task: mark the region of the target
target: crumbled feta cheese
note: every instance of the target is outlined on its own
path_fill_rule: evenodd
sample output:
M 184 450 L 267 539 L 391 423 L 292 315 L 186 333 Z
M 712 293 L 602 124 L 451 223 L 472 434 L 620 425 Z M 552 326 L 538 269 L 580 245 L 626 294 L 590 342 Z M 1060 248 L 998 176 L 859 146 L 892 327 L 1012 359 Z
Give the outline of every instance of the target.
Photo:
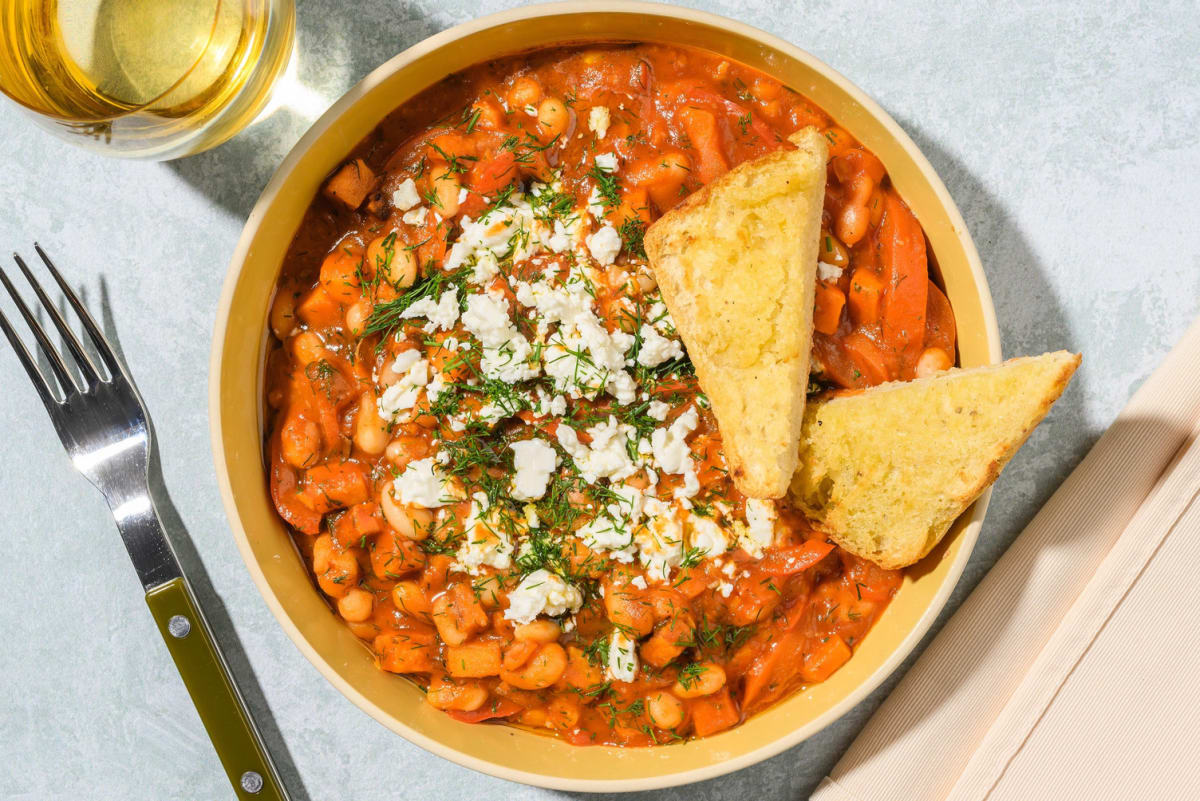
M 394 480 L 392 491 L 393 495 L 401 504 L 426 508 L 436 508 L 455 502 L 447 487 L 447 479 L 434 463 L 434 458 L 424 458 L 410 462 L 403 473 Z
M 413 303 L 401 313 L 400 318 L 405 319 L 411 319 L 421 317 L 428 319 L 433 325 L 433 329 L 448 331 L 456 324 L 459 318 L 459 302 L 457 289 L 450 289 L 442 294 L 436 302 L 431 298 L 425 297 Z
M 631 682 L 635 680 L 638 668 L 638 658 L 636 652 L 636 641 L 626 635 L 620 629 L 615 629 L 610 636 L 608 651 L 608 659 L 606 671 L 606 678 L 611 681 Z
M 469 196 L 469 190 L 464 187 L 460 187 L 460 189 L 457 198 L 458 203 L 461 204 L 467 200 Z
M 683 553 L 683 528 L 677 509 L 669 503 L 653 497 L 646 497 L 642 506 L 647 522 L 636 531 L 635 540 L 639 550 L 638 558 L 652 581 L 665 582 L 669 580 L 672 569 L 680 565 Z
M 739 544 L 747 553 L 756 558 L 761 558 L 764 549 L 774 543 L 774 525 L 777 517 L 777 513 L 774 503 L 768 500 L 752 499 L 747 499 L 745 508 L 747 525 L 743 535 L 739 539 Z
M 546 374 L 555 380 L 555 390 L 577 398 L 582 397 L 593 398 L 600 390 L 606 390 L 622 404 L 632 403 L 636 397 L 637 386 L 632 377 L 625 369 L 625 355 L 633 345 L 634 338 L 619 329 L 610 333 L 592 310 L 593 299 L 581 277 L 573 270 L 565 286 L 555 287 L 543 280 L 532 283 L 516 282 L 514 288 L 518 303 L 538 310 L 539 332 L 546 332 L 551 324 L 558 323 L 558 328 L 547 337 L 542 359 Z
M 511 383 L 536 377 L 539 371 L 536 365 L 529 362 L 533 350 L 526 337 L 517 330 L 510 319 L 508 298 L 498 294 L 476 294 L 468 296 L 466 309 L 461 316 L 463 326 L 479 340 L 482 346 L 481 369 L 487 377 Z
M 618 167 L 618 160 L 616 155 L 611 153 L 603 153 L 595 156 L 594 161 L 596 167 L 600 170 L 607 173 L 612 173 L 616 171 Z
M 419 206 L 406 212 L 402 216 L 402 220 L 405 224 L 412 225 L 422 225 L 425 221 L 427 213 L 427 208 L 423 206 Z
M 599 191 L 598 187 L 593 186 L 589 195 L 587 202 L 587 210 L 590 215 L 599 219 L 605 218 L 607 212 L 607 208 L 603 197 Z
M 445 270 L 455 270 L 464 265 L 491 257 L 493 262 L 480 267 L 477 263 L 471 280 L 484 285 L 495 273 L 495 259 L 511 258 L 516 262 L 535 256 L 545 245 L 546 240 L 554 239 L 557 230 L 537 217 L 528 197 L 518 191 L 507 198 L 502 206 L 489 208 L 476 220 L 464 215 L 460 221 L 460 233 L 451 245 L 444 264 Z M 562 233 L 567 236 L 569 226 L 563 226 Z
M 651 400 L 648 405 L 646 414 L 653 419 L 660 421 L 665 421 L 670 409 L 670 405 L 664 402 L 657 400 Z M 639 443 L 639 451 L 641 448 L 641 443 Z
M 632 563 L 636 551 L 634 532 L 643 515 L 644 497 L 639 489 L 625 485 L 612 485 L 610 489 L 616 497 L 615 501 L 607 505 L 604 513 L 599 515 L 580 528 L 576 533 L 590 549 L 605 554 L 622 563 Z
M 480 575 L 482 566 L 489 566 L 502 570 L 510 568 L 512 564 L 513 545 L 508 535 L 499 527 L 494 525 L 488 513 L 488 496 L 482 492 L 476 492 L 473 496 L 471 509 L 464 526 L 464 537 L 456 555 L 456 562 L 451 566 L 455 569 L 474 575 Z
M 514 499 L 522 501 L 535 500 L 544 496 L 550 476 L 558 466 L 558 455 L 553 447 L 540 439 L 530 439 L 512 443 L 510 447 L 514 453 L 514 465 L 513 488 L 511 494 Z
M 694 464 L 686 440 L 699 424 L 698 412 L 693 405 L 682 414 L 668 427 L 660 427 L 655 429 L 651 436 L 654 459 L 661 470 L 667 473 L 682 475 L 684 479 L 684 486 L 676 490 L 676 496 L 685 498 L 692 497 L 698 492 L 699 486 Z
M 567 412 L 567 402 L 565 397 L 561 394 L 553 395 L 547 392 L 541 387 L 536 387 L 536 395 L 535 414 L 542 417 L 549 416 L 564 417 Z
M 421 197 L 412 178 L 406 178 L 393 192 L 391 198 L 393 207 L 402 211 L 406 211 L 420 204 Z
M 728 540 L 724 532 L 718 524 L 710 518 L 702 517 L 693 514 L 688 517 L 689 541 L 689 546 L 694 549 L 703 556 L 710 557 L 720 555 L 726 552 L 729 547 Z
M 429 362 L 421 357 L 418 350 L 407 350 L 397 355 L 390 368 L 392 372 L 400 375 L 401 379 L 387 387 L 377 400 L 377 408 L 384 421 L 393 421 L 404 411 L 410 410 L 416 405 L 421 393 L 429 382 Z
M 682 343 L 677 339 L 669 339 L 661 335 L 653 325 L 643 324 L 640 329 L 640 334 L 642 342 L 637 359 L 638 363 L 646 367 L 654 367 L 669 360 L 681 358 L 683 354 Z
M 725 581 L 720 581 L 718 584 L 718 590 L 724 598 L 728 598 L 732 593 L 734 586 L 731 582 Z
M 597 138 L 602 139 L 606 136 L 607 131 L 611 123 L 611 118 L 609 110 L 606 106 L 594 106 L 589 110 L 588 125 L 589 129 L 596 134 Z
M 554 220 L 552 233 L 544 242 L 545 246 L 554 253 L 562 253 L 568 250 L 571 246 L 574 234 L 571 228 L 566 225 L 560 220 Z
M 677 331 L 666 305 L 660 300 L 656 300 L 651 304 L 647 314 L 647 319 L 654 328 L 666 337 L 678 337 Z
M 479 421 L 487 424 L 488 426 L 493 427 L 500 421 L 510 417 L 518 411 L 518 408 L 510 408 L 506 400 L 499 403 L 489 401 L 481 406 L 481 407 L 475 414 L 475 418 Z
M 631 580 L 630 584 L 639 589 L 643 590 L 647 589 L 647 583 L 644 577 L 640 576 L 636 576 Z
M 824 281 L 835 281 L 839 280 L 843 273 L 843 268 L 826 262 L 819 261 L 817 266 L 818 268 L 818 279 Z
M 425 388 L 427 399 L 431 403 L 436 401 L 446 386 L 442 372 L 434 372 Z
M 571 457 L 584 480 L 593 484 L 603 477 L 616 482 L 634 475 L 639 468 L 639 464 L 630 458 L 626 442 L 637 432 L 633 426 L 619 422 L 611 414 L 608 420 L 589 427 L 586 431 L 592 440 L 590 446 L 581 442 L 575 430 L 563 422 L 558 423 L 556 435 L 559 443 Z
M 399 352 L 393 359 L 390 368 L 395 375 L 402 375 L 406 373 L 416 364 L 423 359 L 420 350 L 412 348 Z
M 578 588 L 565 582 L 558 576 L 544 569 L 538 569 L 525 576 L 514 590 L 508 594 L 509 605 L 504 614 L 505 618 L 522 624 L 531 622 L 539 615 L 557 616 L 567 613 L 576 613 L 583 604 L 583 597 Z
M 588 249 L 593 258 L 602 265 L 609 265 L 614 262 L 621 249 L 622 242 L 619 234 L 613 226 L 606 224 L 594 233 L 588 236 L 586 240 Z

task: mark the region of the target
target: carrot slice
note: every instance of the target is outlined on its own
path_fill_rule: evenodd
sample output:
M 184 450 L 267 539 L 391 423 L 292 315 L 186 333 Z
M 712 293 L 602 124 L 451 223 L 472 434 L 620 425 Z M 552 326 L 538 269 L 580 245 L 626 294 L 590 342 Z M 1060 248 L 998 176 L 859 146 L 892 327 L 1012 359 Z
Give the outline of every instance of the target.
M 884 195 L 884 214 L 878 231 L 879 253 L 885 279 L 886 290 L 882 305 L 882 333 L 884 344 L 901 357 L 904 364 L 915 364 L 922 350 L 926 320 L 926 307 L 928 292 L 928 269 L 924 235 L 918 222 L 906 205 L 893 191 L 889 190 Z
M 697 152 L 696 174 L 702 183 L 708 183 L 729 169 L 723 150 L 715 114 L 706 110 L 688 107 L 679 112 L 680 118 L 688 138 Z
M 775 636 L 766 648 L 745 673 L 741 699 L 743 707 L 748 713 L 758 700 L 760 707 L 771 703 L 791 686 L 789 681 L 797 672 L 802 662 L 803 648 L 807 638 L 796 631 L 786 631 Z
M 694 700 L 690 708 L 694 733 L 700 738 L 731 727 L 740 721 L 740 713 L 726 686 L 716 693 Z
M 476 142 L 470 137 L 454 131 L 446 131 L 428 139 L 426 153 L 427 159 L 451 159 L 463 157 L 470 158 L 476 156 Z
M 822 283 L 817 285 L 814 309 L 813 324 L 815 330 L 828 335 L 834 334 L 837 330 L 840 323 L 842 309 L 846 304 L 846 297 L 838 287 Z
M 614 224 L 620 226 L 632 219 L 638 219 L 648 226 L 652 221 L 650 215 L 648 189 L 641 187 L 626 187 L 621 192 L 621 201 L 613 215 Z
M 883 281 L 869 268 L 860 267 L 852 274 L 848 299 L 850 316 L 856 325 L 862 326 L 873 325 L 878 322 L 880 314 L 880 302 L 883 291 Z
M 502 151 L 489 161 L 477 163 L 471 168 L 467 183 L 472 190 L 482 195 L 492 194 L 519 178 L 515 154 L 511 151 Z
M 925 347 L 937 347 L 954 357 L 956 340 L 956 326 L 953 311 L 947 298 L 937 286 L 930 281 L 928 289 L 925 337 L 924 343 Z
M 804 680 L 810 682 L 820 682 L 825 680 L 850 659 L 852 652 L 849 646 L 838 635 L 834 634 L 822 641 L 818 641 L 813 649 L 806 653 L 800 673 Z
M 854 372 L 852 376 L 852 387 L 863 388 L 884 383 L 892 379 L 892 370 L 884 354 L 866 335 L 858 330 L 845 337 L 843 344 L 847 355 L 854 366 Z
M 341 508 L 366 501 L 369 493 L 365 466 L 359 463 L 346 461 L 340 463 L 317 465 L 305 471 L 304 488 L 301 493 L 301 499 L 315 511 L 322 514 L 337 508 Z

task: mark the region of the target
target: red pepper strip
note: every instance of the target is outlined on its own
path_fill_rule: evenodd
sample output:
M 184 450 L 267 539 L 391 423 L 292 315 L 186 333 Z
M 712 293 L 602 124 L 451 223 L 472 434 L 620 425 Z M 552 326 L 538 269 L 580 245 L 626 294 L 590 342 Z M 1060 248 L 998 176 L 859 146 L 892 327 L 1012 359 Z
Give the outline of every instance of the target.
M 764 572 L 778 576 L 793 575 L 817 564 L 834 549 L 835 545 L 816 539 L 810 539 L 799 545 L 790 546 L 767 552 L 758 565 Z
M 491 719 L 508 717 L 521 711 L 522 707 L 509 699 L 499 698 L 477 710 L 467 712 L 455 710 L 447 710 L 447 714 L 458 721 L 466 723 L 477 723 Z

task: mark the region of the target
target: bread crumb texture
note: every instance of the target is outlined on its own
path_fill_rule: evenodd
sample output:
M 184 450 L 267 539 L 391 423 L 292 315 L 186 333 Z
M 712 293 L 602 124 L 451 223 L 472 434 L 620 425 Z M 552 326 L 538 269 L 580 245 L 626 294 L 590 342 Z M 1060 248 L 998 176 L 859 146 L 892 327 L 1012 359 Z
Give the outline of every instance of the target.
M 929 378 L 885 384 L 863 392 L 808 403 L 804 418 L 797 471 L 791 485 L 791 499 L 826 534 L 845 549 L 889 569 L 913 565 L 937 545 L 955 520 L 995 481 L 1000 472 L 1061 395 L 1081 360 L 1079 355 L 1062 351 L 1035 357 L 1017 358 L 996 366 L 949 370 Z

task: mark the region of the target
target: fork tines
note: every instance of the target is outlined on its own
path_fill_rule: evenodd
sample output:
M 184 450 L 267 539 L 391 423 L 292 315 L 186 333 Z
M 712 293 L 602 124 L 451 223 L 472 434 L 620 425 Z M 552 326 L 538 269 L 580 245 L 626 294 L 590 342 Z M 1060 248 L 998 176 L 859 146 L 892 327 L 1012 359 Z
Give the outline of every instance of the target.
M 36 251 L 81 321 L 107 371 L 107 377 L 102 376 L 75 333 L 49 298 L 20 255 L 14 253 L 13 257 L 50 318 L 73 358 L 72 362 L 81 378 L 82 387 L 72 379 L 62 353 L 53 345 L 44 328 L 37 321 L 1 266 L 0 279 L 37 341 L 62 392 L 64 400 L 81 392 L 85 393 L 101 382 L 105 382 L 120 374 L 120 368 L 112 349 L 91 316 L 42 248 L 35 243 Z M 53 384 L 36 364 L 27 348 L 5 315 L 0 310 L 0 326 L 45 403 L 59 403 L 52 389 Z

